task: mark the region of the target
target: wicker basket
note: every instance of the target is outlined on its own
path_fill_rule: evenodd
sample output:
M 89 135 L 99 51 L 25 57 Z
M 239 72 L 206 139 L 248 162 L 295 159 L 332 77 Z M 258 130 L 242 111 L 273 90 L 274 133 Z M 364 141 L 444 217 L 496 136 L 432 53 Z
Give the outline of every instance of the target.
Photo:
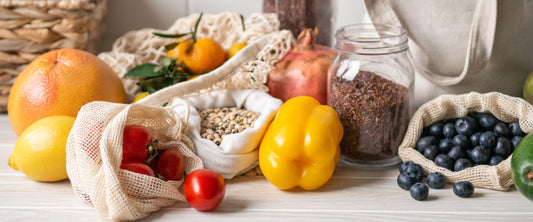
M 96 53 L 100 37 L 103 31 L 102 21 L 107 9 L 106 0 L 0 0 L 0 112 L 6 112 L 9 92 L 15 79 L 28 63 L 40 55 L 51 50 L 61 48 L 77 48 Z

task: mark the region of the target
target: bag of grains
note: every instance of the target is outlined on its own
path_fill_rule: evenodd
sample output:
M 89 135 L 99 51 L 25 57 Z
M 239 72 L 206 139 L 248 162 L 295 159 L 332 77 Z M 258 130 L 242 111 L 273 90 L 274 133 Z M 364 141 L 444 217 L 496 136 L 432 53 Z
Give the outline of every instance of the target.
M 511 155 L 497 165 L 480 164 L 476 166 L 466 168 L 459 171 L 453 171 L 443 167 L 437 166 L 434 161 L 426 158 L 416 149 L 417 142 L 421 137 L 423 133 L 423 128 L 428 126 L 440 120 L 450 119 L 464 117 L 475 112 L 482 113 L 490 113 L 500 121 L 509 123 L 514 122 L 518 122 L 521 129 L 526 133 L 533 131 L 533 106 L 523 99 L 494 92 L 485 94 L 481 94 L 476 92 L 459 95 L 442 95 L 422 105 L 413 116 L 410 121 L 408 129 L 404 139 L 399 148 L 399 155 L 403 161 L 413 161 L 419 164 L 423 167 L 426 174 L 433 172 L 439 172 L 445 175 L 448 182 L 453 183 L 461 181 L 469 181 L 476 187 L 497 190 L 508 190 L 512 183 L 511 166 L 510 168 Z
M 224 178 L 230 179 L 237 175 L 247 172 L 258 165 L 258 148 L 265 131 L 283 102 L 259 90 L 222 90 L 200 95 L 174 99 L 173 103 L 183 101 L 189 104 L 190 113 L 189 120 L 190 125 L 187 135 L 193 142 L 196 148 L 197 154 L 203 161 L 206 168 L 216 170 L 221 173 Z M 181 114 L 187 113 L 184 106 L 177 106 L 176 111 Z
M 132 172 L 121 168 L 121 162 L 123 158 L 123 134 L 125 126 L 135 124 L 141 125 L 147 128 L 151 135 L 153 140 L 160 140 L 154 148 L 160 152 L 167 149 L 178 149 L 184 156 L 184 169 L 186 174 L 203 167 L 201 159 L 195 155 L 194 146 L 189 138 L 185 135 L 187 128 L 187 119 L 179 116 L 172 107 L 152 107 L 135 104 L 128 105 L 103 102 L 92 102 L 82 107 L 70 132 L 67 144 L 67 172 L 75 194 L 85 203 L 94 207 L 104 220 L 134 220 L 142 218 L 163 207 L 171 206 L 177 201 L 185 201 L 185 197 L 178 189 L 184 181 L 165 181 L 156 177 Z

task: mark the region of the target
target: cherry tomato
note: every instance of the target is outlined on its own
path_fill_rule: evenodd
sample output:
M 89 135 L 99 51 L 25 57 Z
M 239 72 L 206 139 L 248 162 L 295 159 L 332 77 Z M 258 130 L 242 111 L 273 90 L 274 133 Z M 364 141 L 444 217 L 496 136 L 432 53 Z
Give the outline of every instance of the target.
M 157 172 L 163 177 L 165 181 L 171 180 L 178 181 L 182 179 L 184 174 L 184 156 L 179 150 L 175 149 L 167 149 L 160 154 L 159 159 L 157 165 Z
M 148 147 L 151 145 L 152 141 L 151 134 L 147 128 L 141 125 L 128 125 L 124 127 L 123 140 L 123 150 L 122 163 L 131 162 L 137 162 L 144 163 L 148 157 L 149 153 Z
M 147 164 L 136 162 L 128 162 L 130 163 L 126 163 L 122 164 L 120 168 L 126 170 L 130 171 L 155 177 L 155 173 L 154 172 Z
M 184 194 L 188 203 L 197 210 L 202 211 L 209 211 L 215 209 L 222 201 L 224 197 L 225 193 L 225 183 L 224 179 L 221 174 L 216 171 L 207 169 L 199 169 L 194 171 L 186 177 L 183 188 L 184 190 Z

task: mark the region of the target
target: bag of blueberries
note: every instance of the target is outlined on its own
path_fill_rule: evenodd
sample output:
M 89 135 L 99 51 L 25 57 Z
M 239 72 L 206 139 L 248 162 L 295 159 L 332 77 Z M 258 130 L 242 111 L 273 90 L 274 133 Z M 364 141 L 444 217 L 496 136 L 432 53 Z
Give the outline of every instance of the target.
M 442 173 L 451 184 L 461 181 L 470 181 L 475 187 L 506 191 L 512 184 L 510 161 L 514 148 L 526 134 L 533 130 L 533 106 L 523 99 L 494 92 L 485 94 L 472 92 L 467 94 L 457 95 L 442 95 L 422 105 L 412 117 L 406 134 L 402 143 L 399 148 L 399 155 L 403 161 L 412 161 L 418 163 L 424 168 L 425 174 L 436 172 Z

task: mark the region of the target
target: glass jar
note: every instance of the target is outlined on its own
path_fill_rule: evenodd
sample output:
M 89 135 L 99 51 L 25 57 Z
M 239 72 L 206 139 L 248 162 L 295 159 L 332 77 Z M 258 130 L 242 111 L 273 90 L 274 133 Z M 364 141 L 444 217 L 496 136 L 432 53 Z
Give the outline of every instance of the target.
M 291 31 L 296 38 L 305 28 L 313 28 L 318 27 L 319 32 L 316 43 L 327 46 L 331 46 L 334 29 L 335 0 L 264 0 L 263 5 L 263 12 L 268 13 L 276 13 L 280 22 L 280 29 L 286 29 Z
M 336 33 L 336 55 L 328 71 L 328 104 L 336 110 L 344 127 L 344 134 L 341 144 L 341 161 L 349 165 L 368 167 L 378 167 L 391 165 L 399 163 L 398 149 L 407 130 L 409 119 L 414 110 L 414 76 L 413 69 L 407 55 L 408 47 L 408 40 L 406 32 L 402 27 L 384 24 L 356 24 L 340 27 Z

